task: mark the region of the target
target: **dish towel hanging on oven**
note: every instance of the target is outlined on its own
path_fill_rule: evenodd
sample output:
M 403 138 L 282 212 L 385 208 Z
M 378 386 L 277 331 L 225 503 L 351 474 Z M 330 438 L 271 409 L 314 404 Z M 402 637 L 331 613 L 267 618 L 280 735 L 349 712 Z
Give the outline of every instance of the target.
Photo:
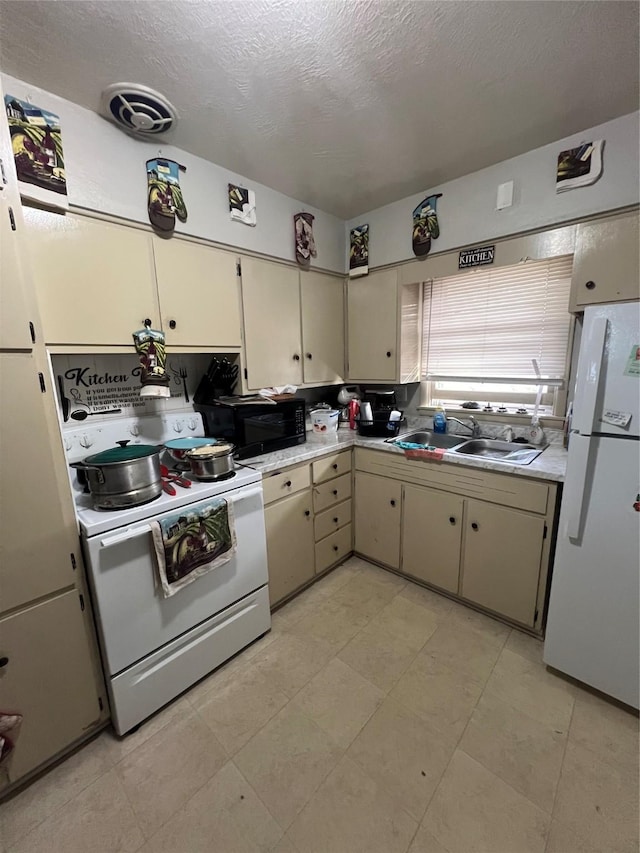
M 216 498 L 195 507 L 188 506 L 173 514 L 151 524 L 153 538 L 157 559 L 160 584 L 165 598 L 170 597 L 200 576 L 229 562 L 236 553 L 237 543 L 232 505 L 222 498 Z

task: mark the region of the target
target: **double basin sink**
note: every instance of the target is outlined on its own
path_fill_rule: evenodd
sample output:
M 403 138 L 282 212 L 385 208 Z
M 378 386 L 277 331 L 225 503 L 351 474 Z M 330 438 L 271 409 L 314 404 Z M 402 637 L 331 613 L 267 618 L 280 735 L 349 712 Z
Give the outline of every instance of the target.
M 508 442 L 503 440 L 481 437 L 467 439 L 463 436 L 449 434 L 435 433 L 431 431 L 423 430 L 402 435 L 390 440 L 390 443 L 406 442 L 439 448 L 462 455 L 485 458 L 512 464 L 525 465 L 529 464 L 542 453 L 546 446 L 536 446 L 528 443 Z

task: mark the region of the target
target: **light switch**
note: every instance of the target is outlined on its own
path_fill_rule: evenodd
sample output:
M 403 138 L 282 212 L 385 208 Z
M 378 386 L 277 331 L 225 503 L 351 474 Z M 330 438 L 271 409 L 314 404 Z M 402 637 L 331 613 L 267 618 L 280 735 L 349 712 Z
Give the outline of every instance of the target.
M 511 206 L 513 203 L 513 192 L 514 182 L 510 181 L 499 185 L 498 188 L 497 195 L 496 210 L 501 210 Z

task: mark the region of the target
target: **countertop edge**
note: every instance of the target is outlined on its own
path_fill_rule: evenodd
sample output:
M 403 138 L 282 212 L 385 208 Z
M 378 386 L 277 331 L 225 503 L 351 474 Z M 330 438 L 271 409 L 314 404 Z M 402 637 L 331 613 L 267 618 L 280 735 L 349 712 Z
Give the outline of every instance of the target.
M 264 475 L 354 447 L 358 447 L 403 455 L 402 450 L 380 438 L 366 438 L 356 434 L 339 431 L 335 440 L 310 440 L 301 445 L 243 460 L 241 464 L 254 468 Z M 524 466 L 509 464 L 484 458 L 463 457 L 451 452 L 444 453 L 443 462 L 528 478 L 562 483 L 564 479 L 568 452 L 563 447 L 552 444 L 529 465 Z M 441 464 L 437 461 L 428 460 L 420 464 Z

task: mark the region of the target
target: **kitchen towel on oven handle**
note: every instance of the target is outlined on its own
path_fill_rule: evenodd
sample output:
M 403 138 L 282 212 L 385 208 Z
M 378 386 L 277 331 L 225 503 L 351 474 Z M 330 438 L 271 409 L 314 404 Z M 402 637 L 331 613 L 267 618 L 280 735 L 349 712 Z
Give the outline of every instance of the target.
M 150 524 L 157 558 L 159 581 L 165 598 L 170 597 L 200 576 L 229 562 L 236 553 L 237 545 L 232 504 L 223 498 L 216 498 L 196 506 L 188 506 L 173 514 Z

